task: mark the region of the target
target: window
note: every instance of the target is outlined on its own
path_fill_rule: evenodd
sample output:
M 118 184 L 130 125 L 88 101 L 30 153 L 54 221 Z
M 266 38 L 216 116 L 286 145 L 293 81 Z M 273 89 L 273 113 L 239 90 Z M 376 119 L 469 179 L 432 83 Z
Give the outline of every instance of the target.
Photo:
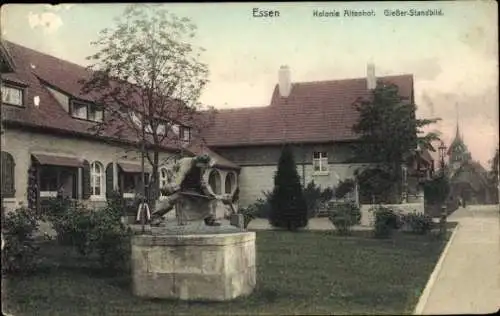
M 77 192 L 78 180 L 77 168 L 57 166 L 41 166 L 40 171 L 40 197 L 53 197 L 57 196 L 58 190 L 62 192 L 64 196 L 72 198 L 77 198 Z
M 102 122 L 103 120 L 103 109 L 99 108 L 98 106 L 94 106 L 90 105 L 89 108 L 89 114 L 88 119 L 92 121 L 98 122 Z
M 166 125 L 162 123 L 160 123 L 157 128 L 157 134 L 160 135 L 165 135 Z
M 82 103 L 73 102 L 72 105 L 72 113 L 73 117 L 83 119 L 87 119 L 87 105 Z
M 98 122 L 103 122 L 104 111 L 102 107 L 94 104 L 90 104 L 76 101 L 71 101 L 71 113 L 74 118 L 76 118 Z
M 103 179 L 104 175 L 103 168 L 102 164 L 98 162 L 93 162 L 91 165 L 91 195 L 95 197 L 99 197 L 104 195 L 103 183 L 104 183 Z
M 134 112 L 131 112 L 130 115 L 130 117 L 132 121 L 137 127 L 141 127 L 142 126 L 142 122 L 138 115 Z
M 225 184 L 225 193 L 227 194 L 232 194 L 235 188 L 236 178 L 234 174 L 234 173 L 231 172 L 226 175 Z
M 191 132 L 190 128 L 186 127 L 181 127 L 180 130 L 180 139 L 184 142 L 189 142 L 191 138 Z
M 60 186 L 58 179 L 58 171 L 56 167 L 48 166 L 46 167 L 42 167 L 40 173 L 40 191 L 43 192 L 51 192 L 56 193 Z
M 2 85 L 1 88 L 2 99 L 2 103 L 10 104 L 12 105 L 23 106 L 24 102 L 23 101 L 23 89 L 10 86 Z
M 221 177 L 218 171 L 216 170 L 212 170 L 209 175 L 209 184 L 212 190 L 215 194 L 221 194 Z
M 123 193 L 123 197 L 127 198 L 131 198 L 137 195 L 136 194 L 141 192 L 141 186 L 142 178 L 141 173 L 131 172 L 123 172 L 121 178 L 121 186 Z M 148 190 L 149 174 L 145 172 L 145 187 L 146 191 Z
M 172 132 L 173 130 L 174 134 L 179 135 L 179 131 L 180 129 L 179 125 L 175 124 L 172 125 Z
M 313 164 L 314 172 L 320 172 L 318 173 L 324 172 L 328 172 L 328 162 L 327 153 L 325 152 L 314 152 L 313 155 Z

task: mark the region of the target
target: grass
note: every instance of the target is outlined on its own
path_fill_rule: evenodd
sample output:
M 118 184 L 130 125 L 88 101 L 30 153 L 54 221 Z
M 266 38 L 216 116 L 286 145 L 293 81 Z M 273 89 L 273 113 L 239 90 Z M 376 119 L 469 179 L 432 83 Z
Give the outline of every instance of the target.
M 315 314 L 411 314 L 445 243 L 432 236 L 417 236 L 398 233 L 388 240 L 378 240 L 365 235 L 369 232 L 357 232 L 351 237 L 341 237 L 329 232 L 303 232 L 293 233 L 278 231 L 258 231 L 257 236 L 257 287 L 251 296 L 224 303 L 213 303 L 148 300 L 132 296 L 129 275 L 113 276 L 99 274 L 90 267 L 90 262 L 81 259 L 65 248 L 48 243 L 42 245 L 42 253 L 45 260 L 36 274 L 24 277 L 10 277 L 2 281 L 4 310 L 16 315 L 226 315 L 244 315 L 266 314 L 270 315 Z

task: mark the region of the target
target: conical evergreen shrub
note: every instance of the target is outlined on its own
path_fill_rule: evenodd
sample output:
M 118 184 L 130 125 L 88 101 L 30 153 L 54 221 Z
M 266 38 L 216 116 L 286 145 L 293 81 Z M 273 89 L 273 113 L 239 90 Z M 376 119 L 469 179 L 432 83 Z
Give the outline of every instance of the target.
M 305 227 L 308 222 L 307 204 L 303 194 L 302 187 L 293 156 L 291 146 L 287 145 L 283 149 L 279 161 L 277 170 L 274 179 L 274 188 L 270 200 L 270 207 L 269 222 L 273 227 L 282 228 L 292 231 Z

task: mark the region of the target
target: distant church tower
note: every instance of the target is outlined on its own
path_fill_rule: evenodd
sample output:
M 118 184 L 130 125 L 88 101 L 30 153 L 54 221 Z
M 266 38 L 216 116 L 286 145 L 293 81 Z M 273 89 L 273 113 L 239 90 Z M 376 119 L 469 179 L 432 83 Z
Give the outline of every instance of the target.
M 458 105 L 456 105 L 457 120 L 456 125 L 456 132 L 455 137 L 449 147 L 448 152 L 449 160 L 449 164 L 453 169 L 457 168 L 464 162 L 471 160 L 471 155 L 466 146 L 460 133 L 459 124 L 459 120 Z

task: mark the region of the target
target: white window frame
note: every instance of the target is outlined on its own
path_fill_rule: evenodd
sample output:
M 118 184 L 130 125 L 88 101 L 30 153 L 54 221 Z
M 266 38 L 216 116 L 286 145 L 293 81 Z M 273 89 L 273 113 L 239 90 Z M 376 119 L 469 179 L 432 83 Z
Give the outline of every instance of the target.
M 157 130 L 157 135 L 163 135 L 161 136 L 165 135 L 166 129 L 166 124 L 162 123 L 160 123 L 159 125 L 158 123 Z
M 17 87 L 10 85 L 3 84 L 1 85 L 2 103 L 5 104 L 20 106 L 24 106 L 24 89 L 19 87 Z M 18 97 L 18 100 L 12 99 L 12 93 L 19 94 L 15 96 Z M 8 100 L 7 97 L 11 97 Z
M 159 123 L 157 126 L 156 130 L 156 134 L 161 136 L 165 135 L 166 128 L 166 124 L 163 123 Z M 146 127 L 145 131 L 150 134 L 153 134 L 153 131 L 152 124 L 148 124 Z
M 88 120 L 96 122 L 102 122 L 104 117 L 104 110 L 94 105 L 88 105 Z M 91 118 L 91 113 L 94 113 L 94 117 Z M 100 116 L 96 114 L 100 112 Z
M 100 199 L 105 199 L 105 176 L 103 164 L 98 161 L 95 161 L 91 163 L 90 173 L 91 187 L 91 199 L 97 200 Z M 97 187 L 95 182 L 98 177 L 100 181 L 99 189 L 100 187 L 100 194 L 95 194 L 95 193 L 94 189 Z M 98 166 L 99 170 L 99 172 L 96 171 L 96 166 Z
M 177 124 L 172 124 L 171 128 L 175 135 L 179 136 L 180 134 L 180 126 Z
M 137 127 L 141 128 L 142 126 L 142 122 L 138 115 L 134 112 L 130 112 L 130 117 L 132 121 Z
M 327 175 L 329 174 L 328 161 L 328 156 L 327 152 L 323 151 L 317 151 L 313 152 L 313 171 L 314 175 Z M 315 169 L 316 165 L 320 166 L 319 167 L 319 171 Z M 318 156 L 318 158 L 315 157 Z
M 74 101 L 72 101 L 71 104 L 71 114 L 74 118 L 87 120 L 88 118 L 88 105 L 82 102 Z M 79 112 L 75 110 L 75 107 L 78 107 Z M 81 113 L 80 109 L 84 109 L 84 111 L 85 112 Z
M 191 140 L 191 128 L 187 127 L 181 127 L 179 131 L 179 136 L 180 136 L 182 141 L 186 143 L 189 143 Z

